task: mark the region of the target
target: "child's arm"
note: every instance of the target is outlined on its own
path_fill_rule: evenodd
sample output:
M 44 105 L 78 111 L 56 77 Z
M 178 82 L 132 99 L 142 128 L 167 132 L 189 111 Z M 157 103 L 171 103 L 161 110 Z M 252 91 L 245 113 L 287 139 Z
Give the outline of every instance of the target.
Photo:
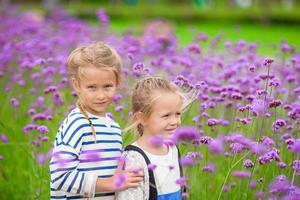
M 52 189 L 59 190 L 88 197 L 94 197 L 95 192 L 106 191 L 116 191 L 138 186 L 139 182 L 143 180 L 143 173 L 138 173 L 140 174 L 132 173 L 130 169 L 126 170 L 121 170 L 123 166 L 123 163 L 119 162 L 116 172 L 114 176 L 106 178 L 100 178 L 92 173 L 86 173 L 83 171 L 76 170 L 79 163 L 77 151 L 72 147 L 65 144 L 61 144 L 53 150 L 52 158 L 50 164 L 50 171 L 51 175 Z M 116 186 L 117 173 L 123 173 L 127 177 L 122 187 L 118 188 Z
M 127 152 L 126 161 L 126 166 L 125 164 L 126 169 L 134 168 L 136 169 L 141 168 L 139 169 L 143 170 L 144 176 L 144 180 L 138 183 L 138 185 L 139 186 L 130 188 L 117 192 L 116 195 L 115 200 L 133 200 L 131 199 L 138 200 L 145 200 L 149 198 L 149 178 L 147 165 L 144 159 L 138 152 L 133 151 L 129 151 Z
M 50 164 L 51 183 L 52 188 L 50 189 L 59 190 L 89 197 L 93 197 L 95 193 L 95 189 L 97 177 L 98 176 L 91 173 L 86 173 L 83 171 L 76 170 L 79 163 L 78 153 L 72 146 L 62 143 L 54 148 L 51 159 Z

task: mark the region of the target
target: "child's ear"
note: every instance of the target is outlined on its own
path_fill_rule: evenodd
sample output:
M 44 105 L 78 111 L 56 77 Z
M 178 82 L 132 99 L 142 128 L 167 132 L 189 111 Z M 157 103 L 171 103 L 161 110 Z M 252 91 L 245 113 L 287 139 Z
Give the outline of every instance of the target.
M 71 85 L 73 89 L 74 89 L 77 94 L 78 94 L 79 90 L 79 84 L 78 80 L 77 80 L 74 78 L 72 78 L 71 81 Z
M 146 123 L 146 117 L 144 113 L 142 112 L 137 112 L 136 115 L 137 122 L 143 125 L 147 124 Z

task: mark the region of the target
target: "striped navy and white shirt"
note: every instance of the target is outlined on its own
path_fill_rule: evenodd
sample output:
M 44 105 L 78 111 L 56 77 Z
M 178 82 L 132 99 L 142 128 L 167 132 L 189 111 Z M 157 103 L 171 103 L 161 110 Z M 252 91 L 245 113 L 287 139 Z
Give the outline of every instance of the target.
M 92 130 L 87 120 L 77 107 L 66 117 L 59 129 L 56 137 L 50 165 L 50 169 L 51 179 L 50 183 L 51 189 L 51 199 L 83 199 L 88 197 L 91 198 L 105 200 L 110 200 L 114 199 L 114 192 L 103 192 L 95 193 L 96 183 L 97 178 L 109 177 L 113 175 L 117 167 L 118 159 L 121 156 L 122 142 L 120 126 L 118 124 L 108 117 L 100 117 L 88 113 L 96 132 L 96 143 L 93 135 Z

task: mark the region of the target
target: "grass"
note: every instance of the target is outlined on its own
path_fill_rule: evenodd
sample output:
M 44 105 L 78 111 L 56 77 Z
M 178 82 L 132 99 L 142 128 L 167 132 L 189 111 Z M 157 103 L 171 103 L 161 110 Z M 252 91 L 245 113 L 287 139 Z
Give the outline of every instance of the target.
M 174 26 L 174 32 L 178 38 L 179 44 L 182 47 L 192 42 L 193 38 L 199 33 L 206 33 L 210 40 L 218 35 L 222 34 L 222 42 L 229 40 L 235 42 L 242 39 L 248 42 L 256 42 L 259 46 L 258 53 L 262 55 L 271 55 L 275 53 L 274 49 L 278 49 L 281 41 L 284 40 L 297 49 L 300 49 L 300 41 L 298 38 L 298 32 L 300 32 L 300 26 L 296 25 L 270 24 L 262 25 L 264 24 L 240 23 L 240 24 L 231 22 L 221 23 L 214 21 L 209 22 L 205 21 L 197 23 L 181 22 L 171 22 Z M 114 32 L 120 34 L 124 33 L 124 31 L 132 32 L 138 35 L 142 34 L 144 26 L 142 25 L 149 23 L 149 20 L 141 20 L 138 19 L 133 21 L 127 20 L 111 20 L 110 29 Z M 95 25 L 100 23 L 95 20 L 90 20 L 89 22 Z M 210 44 L 202 43 L 205 48 Z M 219 49 L 223 50 L 222 48 Z

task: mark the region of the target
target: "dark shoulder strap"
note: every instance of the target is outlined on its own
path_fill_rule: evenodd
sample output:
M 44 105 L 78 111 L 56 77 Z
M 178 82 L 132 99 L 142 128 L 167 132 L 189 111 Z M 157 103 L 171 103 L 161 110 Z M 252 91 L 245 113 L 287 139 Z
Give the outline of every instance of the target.
M 184 176 L 183 175 L 183 169 L 181 164 L 180 161 L 181 156 L 180 151 L 177 145 L 176 146 L 178 153 L 178 159 L 180 171 L 180 177 Z
M 149 200 L 156 200 L 157 194 L 156 185 L 153 171 L 148 169 L 149 179 Z M 142 149 L 136 146 L 132 145 L 129 145 L 125 147 L 125 151 L 136 151 L 142 155 L 145 160 L 147 165 L 151 164 L 149 159 L 145 153 Z
M 176 146 L 178 153 L 178 160 L 180 171 L 180 177 L 181 177 L 185 176 L 183 174 L 183 169 L 181 164 L 180 161 L 181 156 L 180 151 L 177 145 Z M 186 192 L 186 188 L 184 185 L 181 190 L 181 192 Z

